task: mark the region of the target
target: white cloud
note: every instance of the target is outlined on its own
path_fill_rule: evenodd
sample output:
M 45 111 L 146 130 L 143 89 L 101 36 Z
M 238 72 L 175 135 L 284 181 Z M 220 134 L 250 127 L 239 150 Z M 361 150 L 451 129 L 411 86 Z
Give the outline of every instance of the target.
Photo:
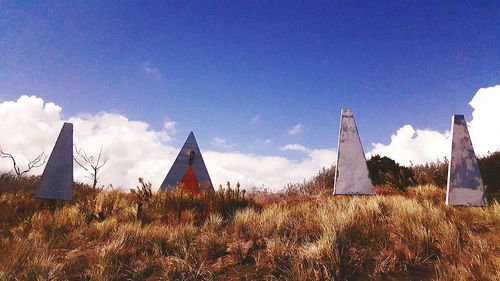
M 279 149 L 281 150 L 298 151 L 308 153 L 311 151 L 309 149 L 299 144 L 288 144 L 284 146 Z
M 405 125 L 394 134 L 391 137 L 391 141 L 389 145 L 384 145 L 380 143 L 374 143 L 372 151 L 368 154 L 374 155 L 378 154 L 392 158 L 397 162 L 404 165 L 409 165 L 410 161 L 416 164 L 435 161 L 439 159 L 441 160 L 449 154 L 450 136 L 450 132 L 449 131 L 442 133 L 430 130 L 416 130 L 410 125 Z
M 260 119 L 262 119 L 260 115 L 256 115 L 252 117 L 249 123 L 252 124 L 250 125 L 256 124 L 262 120 Z
M 100 176 L 100 184 L 111 184 L 126 188 L 135 187 L 138 177 L 143 177 L 157 185 L 161 182 L 173 161 L 178 151 L 165 142 L 171 139 L 167 131 L 152 131 L 145 122 L 132 121 L 121 115 L 103 112 L 95 115 L 84 114 L 69 118 L 68 121 L 74 123 L 74 142 L 89 155 L 97 155 L 101 146 L 103 146 L 103 157 L 109 161 L 102 169 Z M 22 96 L 16 101 L 7 101 L 0 104 L 0 133 L 0 145 L 5 151 L 13 154 L 20 165 L 25 166 L 28 160 L 40 153 L 44 149 L 49 155 L 64 121 L 61 115 L 62 108 L 52 103 L 45 103 L 41 98 L 35 97 Z M 89 182 L 81 168 L 75 165 L 75 179 L 84 182 Z M 0 171 L 12 171 L 12 163 L 7 159 L 0 159 Z M 43 167 L 32 170 L 32 174 L 41 174 Z
M 41 98 L 22 96 L 16 101 L 7 101 L 0 103 L 0 141 L 0 147 L 6 152 L 13 154 L 21 168 L 26 167 L 27 163 L 45 149 L 48 154 L 51 151 L 55 136 L 58 134 L 63 122 L 60 119 L 61 108 L 53 103 L 45 103 Z M 0 159 L 0 169 L 4 171 L 8 171 L 12 170 L 12 162 L 8 159 Z M 41 170 L 39 168 L 34 170 Z
M 100 176 L 100 184 L 110 184 L 128 189 L 137 186 L 137 177 L 143 177 L 157 187 L 161 183 L 178 153 L 180 147 L 175 147 L 170 143 L 176 127 L 175 121 L 165 121 L 163 130 L 152 130 L 146 122 L 130 120 L 122 115 L 104 112 L 96 114 L 83 114 L 67 118 L 62 118 L 62 108 L 54 103 L 44 102 L 41 98 L 22 96 L 16 101 L 0 102 L 0 147 L 16 156 L 21 165 L 25 165 L 29 159 L 39 154 L 42 149 L 50 153 L 62 125 L 65 120 L 74 123 L 74 142 L 89 154 L 97 154 L 102 144 L 104 158 L 109 159 Z M 289 183 L 299 182 L 316 174 L 323 167 L 333 165 L 336 158 L 336 150 L 331 148 L 323 149 L 313 149 L 297 144 L 289 144 L 279 148 L 284 151 L 291 150 L 303 152 L 303 159 L 293 160 L 286 157 L 206 150 L 201 149 L 214 185 L 223 184 L 228 180 L 232 182 L 240 181 L 243 187 L 262 186 L 278 189 Z M 386 155 L 403 164 L 408 164 L 410 160 L 416 163 L 435 160 L 449 154 L 449 132 L 415 129 L 410 125 L 405 125 L 392 136 L 389 145 L 374 144 L 371 153 Z M 500 128 L 498 124 L 500 117 L 500 86 L 479 90 L 470 103 L 474 110 L 473 119 L 469 122 L 472 141 L 478 154 L 500 149 Z M 11 162 L 7 159 L 0 159 L 0 171 L 11 171 Z M 75 179 L 89 183 L 82 170 L 75 165 Z M 31 174 L 39 174 L 44 170 L 41 166 Z M 227 144 L 223 138 L 218 141 Z
M 222 138 L 216 137 L 214 137 L 211 143 L 213 145 L 219 147 L 227 148 L 232 146 L 233 145 L 229 144 L 227 140 Z
M 302 132 L 304 125 L 303 127 L 302 123 L 299 123 L 297 124 L 288 130 L 288 134 L 292 136 L 294 136 L 300 134 Z
M 469 129 L 476 154 L 482 155 L 499 150 L 500 150 L 500 84 L 493 87 L 479 89 L 478 91 L 469 104 L 474 108 L 472 115 L 472 119 L 469 123 Z
M 96 115 L 85 115 L 69 118 L 69 122 L 73 123 L 75 144 L 82 148 L 89 154 L 97 154 L 101 146 L 103 146 L 103 158 L 108 160 L 107 164 L 103 167 L 100 179 L 102 183 L 125 187 L 134 187 L 137 182 L 138 177 L 143 177 L 158 186 L 178 153 L 176 149 L 167 144 L 172 139 L 167 131 L 155 131 L 150 129 L 147 123 L 139 121 L 132 121 L 121 115 L 103 112 Z M 84 172 L 80 169 L 75 169 L 75 178 L 83 181 Z
M 170 143 L 176 124 L 172 121 L 164 122 L 164 130 L 152 130 L 146 122 L 130 120 L 122 115 L 104 112 L 96 114 L 82 114 L 65 119 L 61 116 L 62 108 L 52 103 L 45 103 L 41 98 L 22 96 L 16 101 L 7 101 L 0 104 L 0 145 L 5 151 L 10 152 L 23 164 L 31 157 L 35 156 L 43 149 L 50 154 L 64 120 L 74 123 L 74 142 L 89 155 L 97 155 L 101 146 L 103 147 L 103 159 L 108 159 L 107 163 L 101 171 L 99 184 L 112 184 L 117 187 L 132 188 L 136 186 L 138 177 L 143 177 L 156 187 L 160 185 L 178 153 L 180 147 L 175 147 Z M 284 157 L 249 154 L 234 152 L 229 153 L 210 150 L 205 151 L 202 146 L 202 152 L 214 185 L 223 184 L 229 180 L 234 184 L 237 180 L 246 188 L 263 185 L 275 189 L 281 188 L 287 183 L 300 181 L 309 178 L 324 166 L 330 166 L 335 159 L 335 151 L 330 149 L 320 150 L 309 149 L 302 160 L 291 160 Z M 75 180 L 90 182 L 81 168 L 75 165 Z M 0 159 L 0 171 L 11 171 L 11 164 L 8 159 Z M 213 140 L 221 144 L 230 145 L 226 140 L 219 138 Z M 43 166 L 31 172 L 33 174 L 41 174 Z
M 450 149 L 451 136 L 449 131 L 441 132 L 428 129 L 422 130 L 418 129 L 416 130 L 410 125 L 405 125 L 392 135 L 390 144 L 386 145 L 379 143 L 374 143 L 372 151 L 368 154 L 378 154 L 389 157 L 404 165 L 410 164 L 410 161 L 416 164 L 431 162 L 445 157 L 449 157 Z M 470 103 L 473 109 L 472 119 L 468 124 L 469 130 L 476 154 L 483 155 L 500 149 L 500 110 L 500 85 L 492 87 L 479 89 Z
M 150 60 L 146 60 L 148 61 L 143 62 L 141 66 L 142 66 L 142 69 L 146 74 L 151 76 L 158 80 L 163 78 L 163 74 L 158 68 L 153 66 Z
M 175 135 L 177 132 L 177 122 L 173 121 L 166 121 L 165 123 L 164 121 L 164 126 L 163 126 L 165 130 L 170 134 L 168 135 Z M 170 139 L 169 140 L 170 142 Z
M 303 159 L 295 161 L 284 157 L 237 153 L 225 153 L 214 151 L 208 151 L 203 154 L 214 184 L 223 184 L 228 180 L 233 183 L 240 182 L 243 187 L 248 187 L 255 186 L 259 187 L 264 186 L 274 190 L 281 189 L 286 183 L 295 183 L 311 177 L 324 167 L 328 167 L 335 163 L 336 155 L 336 149 L 305 149 L 308 151 L 306 155 Z

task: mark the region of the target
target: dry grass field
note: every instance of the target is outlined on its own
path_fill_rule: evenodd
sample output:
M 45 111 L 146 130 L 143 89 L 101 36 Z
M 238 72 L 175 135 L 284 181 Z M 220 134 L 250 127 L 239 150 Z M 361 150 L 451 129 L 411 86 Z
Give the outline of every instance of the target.
M 330 191 L 319 188 L 309 194 L 288 191 L 277 195 L 264 192 L 245 193 L 235 189 L 218 190 L 215 194 L 192 197 L 179 191 L 171 193 L 149 193 L 149 184 L 142 182 L 134 192 L 110 191 L 96 191 L 82 184 L 75 184 L 75 199 L 69 203 L 50 204 L 33 198 L 33 192 L 39 178 L 35 177 L 18 178 L 4 173 L 0 178 L 0 280 L 462 280 L 500 280 L 500 205 L 494 199 L 487 208 L 446 207 L 444 190 L 433 186 L 420 186 L 399 191 L 387 186 L 377 186 L 377 195 L 360 197 L 332 196 Z

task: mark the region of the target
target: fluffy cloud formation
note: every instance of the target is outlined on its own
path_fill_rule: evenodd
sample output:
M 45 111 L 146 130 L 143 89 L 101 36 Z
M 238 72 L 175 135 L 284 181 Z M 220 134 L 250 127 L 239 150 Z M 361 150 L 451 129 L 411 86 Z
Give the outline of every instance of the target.
M 129 120 L 122 115 L 107 113 L 100 113 L 96 115 L 82 115 L 68 119 L 74 126 L 74 144 L 83 149 L 90 155 L 97 155 L 102 144 L 103 147 L 103 159 L 109 160 L 103 168 L 100 177 L 100 182 L 126 187 L 134 187 L 139 176 L 152 181 L 155 185 L 159 184 L 178 153 L 177 149 L 167 145 L 171 138 L 167 131 L 154 131 L 150 129 L 147 123 Z M 85 182 L 85 172 L 80 168 L 75 170 L 75 178 Z
M 336 158 L 336 149 L 308 149 L 304 147 L 302 151 L 306 155 L 300 160 L 291 160 L 285 157 L 271 156 L 237 153 L 225 153 L 213 151 L 208 151 L 204 153 L 205 162 L 209 168 L 212 179 L 226 179 L 233 183 L 239 181 L 244 187 L 253 186 L 261 187 L 264 186 L 275 190 L 281 188 L 288 183 L 295 183 L 311 177 L 324 167 L 328 167 L 332 165 Z
M 89 155 L 97 155 L 101 146 L 103 147 L 103 159 L 109 160 L 99 173 L 100 184 L 111 184 L 127 188 L 136 186 L 138 177 L 150 178 L 155 184 L 159 184 L 179 151 L 165 144 L 172 138 L 167 129 L 162 131 L 152 131 L 145 122 L 132 121 L 121 115 L 102 112 L 95 115 L 82 115 L 71 117 L 66 121 L 74 123 L 74 143 Z M 28 161 L 44 150 L 49 155 L 64 121 L 61 115 L 62 108 L 52 103 L 45 103 L 41 98 L 35 97 L 22 96 L 16 102 L 8 101 L 0 103 L 0 133 L 0 147 L 5 151 L 14 155 L 21 167 L 25 167 Z M 75 179 L 80 181 L 89 182 L 83 169 L 75 165 Z M 0 159 L 0 170 L 5 171 L 13 170 L 10 159 Z M 32 170 L 32 174 L 41 174 L 43 167 Z
M 499 150 L 500 150 L 500 85 L 492 87 L 479 89 L 478 91 L 469 104 L 474 108 L 472 115 L 472 119 L 469 123 L 469 129 L 476 154 L 482 155 Z
M 25 166 L 29 160 L 38 155 L 43 149 L 50 154 L 64 120 L 74 123 L 74 143 L 91 155 L 96 155 L 103 145 L 103 157 L 108 160 L 101 173 L 99 184 L 119 186 L 125 188 L 132 188 L 136 186 L 138 177 L 143 177 L 156 187 L 160 185 L 178 153 L 179 147 L 175 147 L 170 143 L 176 130 L 176 122 L 166 121 L 162 130 L 152 130 L 146 122 L 130 120 L 122 115 L 104 112 L 96 114 L 83 114 L 67 118 L 62 118 L 62 107 L 37 97 L 22 96 L 16 101 L 0 102 L 0 147 L 14 155 L 21 166 Z M 206 150 L 202 147 L 203 155 L 214 185 L 223 184 L 228 180 L 234 183 L 238 181 L 246 188 L 263 186 L 273 189 L 280 189 L 287 183 L 299 182 L 312 176 L 323 167 L 333 165 L 336 158 L 336 150 L 332 148 L 324 149 L 311 149 L 299 144 L 289 144 L 279 148 L 284 151 L 296 151 L 304 154 L 300 160 L 293 160 L 285 157 Z M 416 163 L 425 163 L 449 155 L 450 132 L 416 129 L 410 125 L 405 125 L 392 136 L 390 144 L 373 144 L 373 148 L 369 154 L 379 154 L 388 156 L 403 164 Z M 469 123 L 469 129 L 477 155 L 500 149 L 500 110 L 500 85 L 479 90 L 470 103 L 473 108 L 473 118 Z M 75 180 L 90 182 L 82 169 L 75 165 Z M 0 159 L 0 171 L 12 171 L 10 159 Z M 40 174 L 43 170 L 43 166 L 32 171 L 32 174 Z M 303 126 L 300 122 L 293 128 L 298 127 L 299 134 Z M 270 143 L 270 139 L 263 142 Z
M 43 99 L 32 97 L 22 96 L 16 101 L 7 101 L 0 103 L 0 147 L 6 152 L 13 154 L 22 170 L 26 167 L 29 160 L 37 156 L 44 149 L 46 153 L 50 153 L 55 140 L 63 123 L 61 119 L 61 108 L 53 103 L 44 103 Z M 12 164 L 10 159 L 0 159 L 0 170 L 4 171 L 8 171 L 12 170 Z M 42 168 L 38 168 L 33 171 L 40 173 Z
M 409 165 L 410 161 L 415 164 L 420 164 L 433 161 L 447 157 L 449 158 L 450 150 L 451 135 L 450 131 L 440 132 L 427 129 L 415 129 L 410 125 L 405 125 L 391 136 L 391 142 L 387 145 L 376 143 L 372 144 L 373 148 L 369 154 L 373 155 L 377 154 L 389 157 L 404 165 Z M 492 87 L 479 89 L 469 104 L 473 107 L 472 119 L 468 124 L 468 128 L 477 155 L 484 155 L 490 152 L 500 150 L 500 109 L 500 85 Z
M 97 156 L 102 145 L 103 148 L 103 159 L 107 159 L 107 164 L 103 167 L 99 176 L 99 184 L 130 188 L 136 186 L 138 177 L 143 177 L 157 187 L 161 183 L 178 153 L 179 147 L 175 147 L 170 143 L 176 130 L 176 123 L 172 121 L 164 122 L 164 130 L 154 131 L 145 122 L 130 120 L 122 115 L 104 112 L 96 114 L 82 114 L 66 119 L 62 118 L 62 108 L 54 104 L 37 97 L 22 96 L 16 101 L 7 101 L 0 103 L 0 147 L 13 154 L 22 166 L 43 150 L 50 153 L 64 121 L 72 122 L 74 126 L 74 143 L 88 154 Z M 300 160 L 291 160 L 284 157 L 249 154 L 234 152 L 205 151 L 201 148 L 214 185 L 223 184 L 228 180 L 234 183 L 238 181 L 246 188 L 263 186 L 274 189 L 282 188 L 285 184 L 300 181 L 313 175 L 324 166 L 330 166 L 335 158 L 335 151 L 330 149 L 320 150 L 303 149 L 304 157 Z M 75 164 L 75 180 L 90 182 L 83 169 Z M 0 159 L 0 171 L 12 171 L 10 159 Z M 32 170 L 31 174 L 41 174 L 43 167 Z M 224 139 L 213 139 L 219 143 L 228 144 Z
M 380 155 L 389 157 L 401 164 L 405 165 L 409 165 L 410 161 L 415 164 L 437 161 L 439 159 L 441 160 L 449 154 L 450 138 L 450 133 L 449 131 L 442 133 L 436 131 L 415 129 L 410 125 L 405 125 L 394 134 L 391 137 L 391 141 L 389 145 L 385 145 L 378 143 L 373 144 L 371 155 L 379 154 Z

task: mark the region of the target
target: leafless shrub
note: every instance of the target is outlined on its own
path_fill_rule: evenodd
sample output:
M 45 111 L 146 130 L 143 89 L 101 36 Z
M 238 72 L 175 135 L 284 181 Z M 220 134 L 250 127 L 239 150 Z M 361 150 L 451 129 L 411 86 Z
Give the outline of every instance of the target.
M 101 169 L 107 162 L 107 160 L 101 161 L 102 151 L 103 147 L 101 146 L 99 153 L 97 157 L 90 155 L 90 156 L 83 150 L 75 145 L 75 150 L 76 156 L 73 157 L 75 162 L 86 171 L 90 175 L 88 176 L 93 182 L 92 186 L 95 190 L 97 185 L 98 179 L 98 174 Z
M 6 152 L 1 149 L 0 150 L 0 157 L 3 158 L 8 158 L 12 160 L 13 167 L 14 171 L 18 177 L 20 177 L 24 175 L 30 171 L 31 169 L 39 167 L 45 164 L 46 160 L 48 156 L 45 153 L 45 151 L 43 151 L 37 156 L 28 162 L 27 167 L 27 168 L 23 170 L 16 161 L 14 156 L 11 154 Z

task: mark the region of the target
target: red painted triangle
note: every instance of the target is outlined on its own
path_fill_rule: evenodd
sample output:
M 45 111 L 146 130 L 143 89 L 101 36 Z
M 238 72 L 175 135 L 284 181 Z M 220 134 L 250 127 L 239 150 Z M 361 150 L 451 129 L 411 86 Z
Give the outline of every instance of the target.
M 183 184 L 183 188 L 188 192 L 192 194 L 200 194 L 201 192 L 198 181 L 197 180 L 194 172 L 191 166 L 187 169 L 187 170 L 181 182 Z

